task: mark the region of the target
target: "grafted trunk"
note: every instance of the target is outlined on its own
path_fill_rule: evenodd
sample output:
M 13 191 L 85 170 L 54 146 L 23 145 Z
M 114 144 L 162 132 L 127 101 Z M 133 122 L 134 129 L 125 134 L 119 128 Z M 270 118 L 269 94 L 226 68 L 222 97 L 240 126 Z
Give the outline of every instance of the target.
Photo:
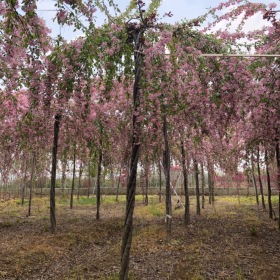
M 257 169 L 259 182 L 261 195 L 262 205 L 263 209 L 267 208 L 265 206 L 265 202 L 263 190 L 263 186 L 261 177 L 260 162 L 260 157 L 259 148 L 258 146 L 257 153 Z
M 252 158 L 251 160 L 252 175 L 252 179 L 255 192 L 256 200 L 257 205 L 259 205 L 259 199 L 257 187 L 256 182 L 255 176 L 255 172 L 253 160 Z
M 205 181 L 204 166 L 202 161 L 201 163 L 201 188 L 202 204 L 202 209 L 204 209 L 205 201 L 205 195 L 204 197 L 205 193 L 204 195 L 205 189 Z
M 32 202 L 33 186 L 34 177 L 35 165 L 35 155 L 36 157 L 34 150 L 32 153 L 32 163 L 31 170 L 30 187 L 29 198 L 28 211 L 27 216 L 31 216 L 31 208 Z
M 163 122 L 163 131 L 164 143 L 163 162 L 164 172 L 166 180 L 166 236 L 167 234 L 166 239 L 167 243 L 170 243 L 171 239 L 172 216 L 172 212 L 171 193 L 170 170 L 170 154 L 167 129 L 167 123 L 166 116 L 164 113 Z
M 196 159 L 194 159 L 194 166 L 195 180 L 196 196 L 196 212 L 199 216 L 201 214 L 200 203 L 200 199 L 199 182 L 199 175 L 198 164 Z
M 70 209 L 74 208 L 73 207 L 73 199 L 74 193 L 75 181 L 76 165 L 76 145 L 74 145 L 74 150 L 73 163 L 73 167 L 72 182 L 71 190 L 70 199 Z
M 183 178 L 184 186 L 185 204 L 185 212 L 184 217 L 185 225 L 189 225 L 190 223 L 190 201 L 189 197 L 188 178 L 188 174 L 186 160 L 186 155 L 185 151 L 184 144 L 183 140 L 181 138 L 181 152 L 182 162 Z
M 100 182 L 101 176 L 102 158 L 102 143 L 101 141 L 101 146 L 99 150 L 98 165 L 97 173 L 96 190 L 96 195 L 97 207 L 96 216 L 96 220 L 99 220 L 100 218 L 100 213 L 101 195 L 101 187 Z
M 56 177 L 57 157 L 58 142 L 59 136 L 59 128 L 61 116 L 57 114 L 56 116 L 55 114 L 54 129 L 53 149 L 52 152 L 52 165 L 51 178 L 50 197 L 50 214 L 51 228 L 51 232 L 55 234 L 56 228 L 56 222 L 55 203 L 55 189 Z
M 140 101 L 141 91 L 140 86 L 141 74 L 141 70 L 143 62 L 143 41 L 144 27 L 137 28 L 133 23 L 129 27 L 129 35 L 132 36 L 134 44 L 134 60 L 135 68 L 134 70 L 135 76 L 133 92 L 133 105 L 132 130 L 132 148 L 130 162 L 129 176 L 127 182 L 126 204 L 126 208 L 125 223 L 123 233 L 121 249 L 121 266 L 119 278 L 121 280 L 128 280 L 130 248 L 132 240 L 133 224 L 133 217 L 135 202 L 136 182 L 138 161 L 139 157 L 140 149 L 140 123 L 138 120 L 138 109 L 140 105 Z
M 272 193 L 271 195 L 271 184 L 270 177 L 269 166 L 268 159 L 267 150 L 265 150 L 265 158 L 266 170 L 267 180 L 268 194 L 268 198 L 269 214 L 269 218 L 272 219 L 273 217 L 273 211 L 271 197 Z

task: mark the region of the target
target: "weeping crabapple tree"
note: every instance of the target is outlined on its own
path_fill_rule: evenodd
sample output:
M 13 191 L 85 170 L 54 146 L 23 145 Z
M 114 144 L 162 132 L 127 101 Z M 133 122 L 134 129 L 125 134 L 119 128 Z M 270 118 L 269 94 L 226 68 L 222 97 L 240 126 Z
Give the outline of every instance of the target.
M 205 15 L 189 23 L 178 26 L 160 24 L 155 20 L 160 1 L 152 1 L 147 10 L 142 1 L 131 1 L 124 13 L 120 13 L 115 4 L 110 2 L 119 16 L 112 16 L 104 3 L 99 1 L 58 1 L 57 21 L 61 24 L 71 24 L 84 31 L 85 36 L 69 43 L 58 37 L 55 46 L 51 46 L 47 36 L 48 32 L 41 20 L 36 16 L 36 1 L 22 1 L 23 15 L 19 13 L 15 1 L 1 1 L 0 10 L 4 20 L 1 24 L 1 81 L 5 87 L 0 96 L 1 104 L 5 109 L 0 113 L 2 134 L 3 147 L 10 147 L 1 159 L 8 170 L 12 164 L 12 155 L 28 150 L 18 142 L 17 125 L 21 125 L 22 131 L 37 130 L 37 116 L 45 125 L 42 136 L 36 140 L 39 144 L 44 137 L 53 138 L 51 189 L 51 228 L 54 233 L 56 228 L 55 205 L 55 189 L 57 156 L 58 152 L 76 147 L 79 157 L 85 152 L 83 146 L 87 143 L 87 153 L 91 155 L 93 148 L 97 151 L 99 180 L 103 155 L 103 145 L 114 146 L 121 142 L 118 153 L 128 177 L 125 222 L 122 241 L 120 279 L 128 279 L 130 251 L 132 239 L 137 170 L 141 146 L 158 154 L 163 150 L 163 167 L 166 178 L 166 217 L 167 241 L 171 240 L 171 228 L 172 214 L 170 184 L 170 159 L 174 153 L 173 145 L 180 143 L 183 173 L 187 172 L 188 163 L 192 159 L 195 164 L 195 173 L 198 175 L 197 162 L 207 161 L 209 175 L 213 177 L 215 164 L 231 172 L 236 172 L 242 148 L 257 139 L 268 150 L 275 146 L 278 170 L 278 187 L 280 183 L 279 129 L 279 61 L 262 61 L 251 69 L 252 61 L 238 58 L 201 58 L 201 53 L 207 52 L 228 54 L 245 49 L 239 39 L 248 38 L 254 45 L 260 42 L 259 35 L 266 35 L 258 51 L 264 53 L 278 51 L 279 25 L 274 12 L 263 5 L 237 0 L 230 0 L 211 10 Z M 249 34 L 242 30 L 246 20 L 261 11 L 264 16 L 272 21 L 272 26 Z M 238 30 L 212 30 L 215 26 L 224 21 L 228 22 L 241 18 Z M 108 23 L 99 28 L 95 27 L 93 17 L 97 7 L 106 14 Z M 10 96 L 24 86 L 28 88 L 28 102 L 20 101 L 20 95 Z M 193 32 L 190 28 L 210 18 L 211 23 L 203 30 Z M 9 117 L 10 109 L 19 104 L 24 104 L 21 114 L 14 113 Z M 82 14 L 90 23 L 85 26 L 77 17 Z M 150 147 L 141 143 L 151 139 L 158 144 Z M 189 205 L 186 203 L 185 222 L 189 223 Z M 241 127 L 253 134 L 239 136 Z M 185 200 L 188 204 L 187 183 L 185 179 Z M 121 141 L 124 127 L 127 135 L 126 141 Z M 131 151 L 121 155 L 130 143 Z M 31 137 L 26 142 L 30 146 L 34 145 Z M 230 155 L 232 160 L 224 161 Z M 47 50 L 52 52 L 46 57 Z M 246 48 L 251 46 L 246 41 Z M 115 93 L 120 90 L 120 97 Z
M 42 73 L 45 69 L 42 62 L 46 53 L 51 49 L 50 38 L 48 35 L 48 30 L 41 19 L 36 14 L 36 5 L 23 0 L 21 7 L 21 13 L 17 12 L 19 7 L 15 1 L 1 1 L 0 6 L 0 11 L 2 20 L 0 25 L 1 33 L 0 39 L 1 57 L 1 98 L 4 106 L 6 100 L 9 104 L 11 110 L 6 116 L 7 121 L 3 122 L 13 124 L 15 131 L 5 138 L 8 145 L 14 147 L 12 152 L 8 147 L 8 154 L 3 158 L 7 162 L 13 162 L 22 161 L 26 171 L 29 164 L 32 165 L 30 177 L 30 191 L 28 213 L 30 216 L 31 206 L 32 190 L 35 160 L 35 154 L 37 153 L 44 133 L 45 123 L 40 116 L 40 109 L 39 99 L 44 90 L 42 82 Z M 22 198 L 24 194 L 26 182 L 25 174 L 22 181 Z M 4 177 L 9 175 L 9 170 Z M 29 162 L 28 158 L 33 158 Z M 3 147 L 5 152 L 5 144 Z

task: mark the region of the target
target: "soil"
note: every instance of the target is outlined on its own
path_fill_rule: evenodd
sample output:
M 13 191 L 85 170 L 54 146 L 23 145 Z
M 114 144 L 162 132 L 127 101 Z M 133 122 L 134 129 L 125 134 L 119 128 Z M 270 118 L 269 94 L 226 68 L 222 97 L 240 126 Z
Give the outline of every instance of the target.
M 241 198 L 239 202 L 236 197 L 217 197 L 214 207 L 206 203 L 200 216 L 195 214 L 194 197 L 191 201 L 191 223 L 188 227 L 184 225 L 183 215 L 184 209 L 173 209 L 172 241 L 169 245 L 165 243 L 165 217 L 164 212 L 165 202 L 158 203 L 158 197 L 149 197 L 149 205 L 145 206 L 142 202 L 142 197 L 138 197 L 135 211 L 133 243 L 131 248 L 130 279 L 148 279 L 152 280 L 161 279 L 246 279 L 275 280 L 280 279 L 280 233 L 277 227 L 277 221 L 268 219 L 268 212 L 255 205 L 253 198 Z M 59 199 L 57 205 L 57 232 L 54 236 L 49 230 L 49 211 L 47 198 L 37 198 L 33 199 L 32 216 L 26 217 L 27 206 L 21 207 L 17 200 L 11 200 L 0 203 L 0 279 L 112 279 L 118 279 L 118 274 L 120 263 L 120 248 L 125 207 L 125 202 L 123 196 L 119 202 L 114 202 L 114 197 L 102 197 L 101 220 L 97 221 L 95 217 L 95 207 L 92 200 L 81 199 L 74 201 L 75 207 L 70 211 L 67 199 Z

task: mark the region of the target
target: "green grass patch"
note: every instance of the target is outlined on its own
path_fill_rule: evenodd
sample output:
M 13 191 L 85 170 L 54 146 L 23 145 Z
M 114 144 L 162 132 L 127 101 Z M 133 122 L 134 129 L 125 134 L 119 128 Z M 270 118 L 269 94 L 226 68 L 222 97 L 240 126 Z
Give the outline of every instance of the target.
M 79 199 L 75 198 L 74 203 L 78 204 L 79 205 L 85 205 L 83 206 L 92 205 L 96 205 L 96 197 L 89 197 L 89 198 L 86 196 L 81 196 Z

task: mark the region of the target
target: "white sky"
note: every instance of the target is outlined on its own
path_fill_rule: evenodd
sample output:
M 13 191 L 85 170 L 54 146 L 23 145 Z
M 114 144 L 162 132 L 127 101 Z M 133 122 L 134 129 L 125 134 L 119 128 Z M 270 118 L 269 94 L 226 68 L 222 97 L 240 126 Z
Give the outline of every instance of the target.
M 162 5 L 159 12 L 162 16 L 165 13 L 170 12 L 173 14 L 173 18 L 165 18 L 165 20 L 172 23 L 180 21 L 184 19 L 192 19 L 197 17 L 206 13 L 208 8 L 216 6 L 223 1 L 219 0 L 163 0 Z M 66 39 L 72 39 L 81 34 L 80 32 L 73 33 L 73 27 L 65 26 L 61 27 L 52 20 L 57 12 L 53 11 L 49 11 L 55 9 L 54 5 L 56 1 L 54 0 L 38 0 L 38 15 L 45 19 L 47 25 L 52 31 L 52 36 L 54 37 L 60 34 Z M 263 25 L 261 17 L 255 17 L 251 22 L 252 28 L 257 26 L 261 26 Z M 124 10 L 130 1 L 128 0 L 115 0 L 121 10 Z M 268 0 L 251 0 L 251 2 L 258 2 L 266 4 L 273 2 Z M 102 17 L 98 16 L 97 25 L 102 25 Z M 278 4 L 277 9 L 280 9 L 280 0 L 273 1 Z M 248 30 L 250 27 L 248 25 Z

